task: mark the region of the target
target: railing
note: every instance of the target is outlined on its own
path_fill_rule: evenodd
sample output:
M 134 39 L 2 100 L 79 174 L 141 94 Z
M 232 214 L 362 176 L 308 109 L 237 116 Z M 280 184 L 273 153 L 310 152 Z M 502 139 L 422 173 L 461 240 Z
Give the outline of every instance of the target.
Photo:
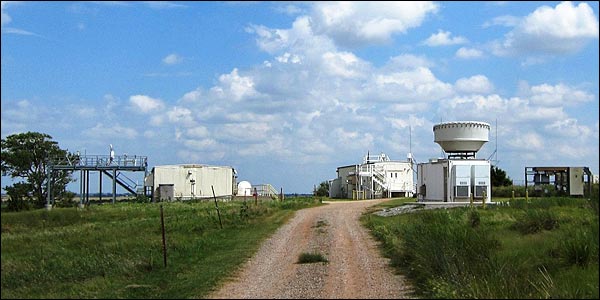
M 278 195 L 278 193 L 271 184 L 259 184 L 257 185 L 253 185 L 252 188 L 253 192 L 256 188 L 257 195 L 260 196 L 271 196 Z
M 49 163 L 54 166 L 88 167 L 102 167 L 107 166 L 130 167 L 147 167 L 147 156 L 139 156 L 135 155 L 131 156 L 125 155 L 114 156 L 106 155 L 69 155 L 71 156 L 59 157 L 53 157 L 49 159 Z

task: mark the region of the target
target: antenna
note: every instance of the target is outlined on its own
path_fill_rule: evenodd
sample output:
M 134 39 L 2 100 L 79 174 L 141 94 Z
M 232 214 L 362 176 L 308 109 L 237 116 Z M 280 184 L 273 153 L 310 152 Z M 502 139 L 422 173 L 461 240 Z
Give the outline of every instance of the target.
M 495 120 L 495 151 L 494 151 L 496 156 L 496 160 L 495 158 L 496 164 L 498 164 L 497 150 L 498 144 L 498 136 L 497 127 L 498 129 L 497 122 L 497 117 Z
M 412 138 L 411 125 L 409 125 L 409 153 L 413 154 L 412 153 Z
M 496 117 L 495 124 L 495 149 L 492 153 L 488 158 L 488 161 L 492 161 L 491 159 L 494 155 L 495 157 L 495 159 L 493 161 L 496 166 L 498 164 L 497 151 L 498 144 L 497 139 L 498 139 L 497 128 L 497 119 Z

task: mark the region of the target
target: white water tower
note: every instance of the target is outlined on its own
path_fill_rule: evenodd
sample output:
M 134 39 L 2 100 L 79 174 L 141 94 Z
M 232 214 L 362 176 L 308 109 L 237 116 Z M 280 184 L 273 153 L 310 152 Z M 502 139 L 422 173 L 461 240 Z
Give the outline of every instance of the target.
M 487 123 L 471 121 L 462 121 L 458 122 L 450 122 L 437 124 L 433 127 L 434 137 L 434 141 L 439 144 L 442 148 L 449 156 L 449 158 L 474 158 L 476 153 L 485 143 L 489 141 L 489 135 L 490 125 Z

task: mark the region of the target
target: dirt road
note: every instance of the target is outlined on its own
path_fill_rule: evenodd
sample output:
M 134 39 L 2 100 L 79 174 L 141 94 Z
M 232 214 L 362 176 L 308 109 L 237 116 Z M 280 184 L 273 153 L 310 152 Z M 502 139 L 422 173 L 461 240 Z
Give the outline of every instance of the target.
M 359 224 L 359 217 L 366 207 L 376 204 L 383 200 L 366 200 L 368 201 L 333 202 L 323 206 L 298 211 L 295 216 L 271 237 L 263 243 L 256 255 L 245 264 L 235 277 L 207 298 L 370 298 L 410 298 L 410 288 L 402 276 L 396 275 L 388 265 L 388 260 L 381 256 L 376 243 L 367 230 Z M 329 261 L 326 263 L 297 264 L 298 258 L 304 252 L 319 252 Z

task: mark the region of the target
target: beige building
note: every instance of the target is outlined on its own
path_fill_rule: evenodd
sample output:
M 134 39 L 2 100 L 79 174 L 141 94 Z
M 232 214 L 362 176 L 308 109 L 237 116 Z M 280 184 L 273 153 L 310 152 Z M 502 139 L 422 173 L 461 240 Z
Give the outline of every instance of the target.
M 153 201 L 163 201 L 184 200 L 213 197 L 213 189 L 216 197 L 221 198 L 230 198 L 235 195 L 237 190 L 236 175 L 234 168 L 227 166 L 213 166 L 197 164 L 184 164 L 180 165 L 171 165 L 155 166 L 150 173 L 145 179 L 145 187 L 151 187 Z

